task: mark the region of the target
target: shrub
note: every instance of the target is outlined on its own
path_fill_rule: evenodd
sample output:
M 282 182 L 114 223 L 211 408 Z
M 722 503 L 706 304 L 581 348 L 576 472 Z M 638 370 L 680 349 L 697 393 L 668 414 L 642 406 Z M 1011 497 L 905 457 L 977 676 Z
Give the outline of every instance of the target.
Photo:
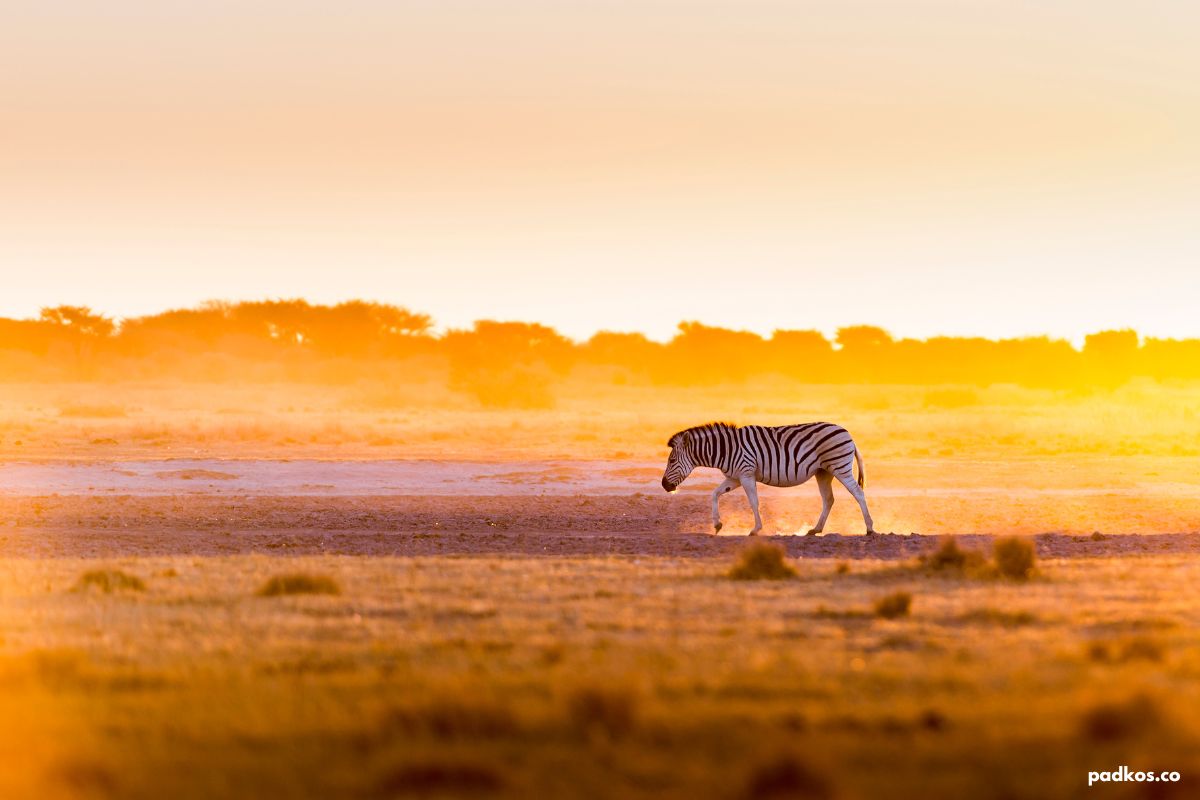
M 491 765 L 464 761 L 431 761 L 406 765 L 385 775 L 379 783 L 378 790 L 381 796 L 425 796 L 468 795 L 495 792 L 503 788 L 505 782 L 501 774 Z
M 749 775 L 744 796 L 749 800 L 769 800 L 773 798 L 809 798 L 813 800 L 825 800 L 835 795 L 827 779 L 815 771 L 797 756 L 783 755 L 759 765 Z
M 850 573 L 851 569 L 849 562 L 842 561 L 837 564 L 835 568 L 835 573 L 839 575 L 844 575 Z
M 1140 695 L 1122 703 L 1103 703 L 1086 710 L 1081 718 L 1081 731 L 1084 737 L 1096 742 L 1107 742 L 1123 740 L 1142 735 L 1159 727 L 1162 721 L 1159 710 L 1152 700 L 1145 696 Z
M 1101 641 L 1094 641 L 1089 644 L 1086 651 L 1087 656 L 1090 660 L 1102 663 L 1122 663 L 1131 661 L 1142 660 L 1153 662 L 1162 662 L 1165 657 L 1165 649 L 1161 643 L 1153 639 L 1141 636 L 1135 636 L 1121 642 Z
M 393 709 L 385 718 L 383 729 L 411 734 L 425 734 L 441 739 L 477 739 L 496 738 L 512 734 L 518 730 L 517 720 L 509 707 L 487 701 L 470 701 L 460 698 L 443 697 L 423 706 Z
M 875 602 L 874 609 L 876 615 L 886 619 L 895 619 L 909 614 L 912 598 L 911 593 L 900 591 L 886 595 Z
M 257 592 L 258 596 L 268 597 L 298 594 L 321 594 L 336 595 L 341 593 L 340 587 L 331 577 L 304 573 L 293 573 L 272 577 Z
M 961 549 L 956 538 L 951 536 L 943 539 L 938 547 L 934 552 L 921 555 L 918 560 L 920 566 L 929 571 L 940 573 L 954 573 L 976 577 L 985 577 L 990 570 L 986 560 L 979 552 Z
M 572 724 L 579 732 L 590 735 L 600 733 L 611 738 L 623 736 L 632 730 L 636 722 L 637 698 L 631 690 L 615 687 L 586 687 L 576 689 L 567 697 L 567 713 Z
M 729 578 L 736 580 L 779 580 L 795 577 L 796 570 L 785 561 L 785 550 L 780 546 L 759 542 L 750 545 L 743 549 L 736 564 L 727 573 Z
M 987 607 L 970 610 L 959 617 L 959 621 L 966 623 L 995 624 L 1007 627 L 1017 627 L 1034 624 L 1039 620 L 1036 615 L 1026 610 L 1014 611 L 1008 611 Z
M 935 570 L 962 569 L 967 565 L 968 553 L 959 547 L 956 538 L 949 537 L 942 541 L 938 549 L 932 554 L 924 557 L 924 563 Z
M 90 588 L 96 588 L 108 594 L 118 590 L 137 591 L 144 591 L 146 587 L 144 582 L 137 577 L 118 570 L 102 570 L 90 570 L 81 576 L 74 587 L 76 591 L 84 591 Z
M 1024 580 L 1032 575 L 1036 560 L 1035 548 L 1028 539 L 1020 537 L 1003 537 L 994 541 L 993 552 L 997 567 L 1001 575 L 1018 580 Z

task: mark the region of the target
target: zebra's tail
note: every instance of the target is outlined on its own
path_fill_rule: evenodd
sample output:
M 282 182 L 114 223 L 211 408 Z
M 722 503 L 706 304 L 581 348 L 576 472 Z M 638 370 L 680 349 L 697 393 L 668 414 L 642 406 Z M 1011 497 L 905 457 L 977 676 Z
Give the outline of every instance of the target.
M 860 487 L 861 488 L 865 488 L 865 473 L 862 459 L 857 447 L 855 447 L 854 454 L 858 469 L 858 476 L 857 481 Z

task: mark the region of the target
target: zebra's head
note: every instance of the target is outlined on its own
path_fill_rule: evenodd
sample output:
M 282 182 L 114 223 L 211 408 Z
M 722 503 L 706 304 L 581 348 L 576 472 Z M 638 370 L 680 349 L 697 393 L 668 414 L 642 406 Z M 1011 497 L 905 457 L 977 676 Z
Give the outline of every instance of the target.
M 671 450 L 661 483 L 665 491 L 674 492 L 683 481 L 688 477 L 695 467 L 695 463 L 691 451 L 692 439 L 690 431 L 683 431 L 671 437 L 667 444 Z

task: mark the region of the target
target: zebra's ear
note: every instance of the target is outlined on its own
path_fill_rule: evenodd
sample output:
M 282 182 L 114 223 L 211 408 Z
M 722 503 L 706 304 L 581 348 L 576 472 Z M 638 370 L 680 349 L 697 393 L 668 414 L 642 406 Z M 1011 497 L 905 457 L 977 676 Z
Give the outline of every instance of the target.
M 678 444 L 681 447 L 686 450 L 690 450 L 692 442 L 691 432 L 685 431 L 679 435 Z

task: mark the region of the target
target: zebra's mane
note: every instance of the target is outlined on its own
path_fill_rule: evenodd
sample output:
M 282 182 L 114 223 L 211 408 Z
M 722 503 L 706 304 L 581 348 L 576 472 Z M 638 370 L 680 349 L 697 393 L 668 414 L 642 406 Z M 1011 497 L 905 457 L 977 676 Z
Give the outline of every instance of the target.
M 738 426 L 732 423 L 718 421 L 714 421 L 703 425 L 695 426 L 679 431 L 670 437 L 667 442 L 668 446 L 673 448 L 677 439 L 685 434 L 698 434 L 707 433 L 716 430 L 736 430 Z

